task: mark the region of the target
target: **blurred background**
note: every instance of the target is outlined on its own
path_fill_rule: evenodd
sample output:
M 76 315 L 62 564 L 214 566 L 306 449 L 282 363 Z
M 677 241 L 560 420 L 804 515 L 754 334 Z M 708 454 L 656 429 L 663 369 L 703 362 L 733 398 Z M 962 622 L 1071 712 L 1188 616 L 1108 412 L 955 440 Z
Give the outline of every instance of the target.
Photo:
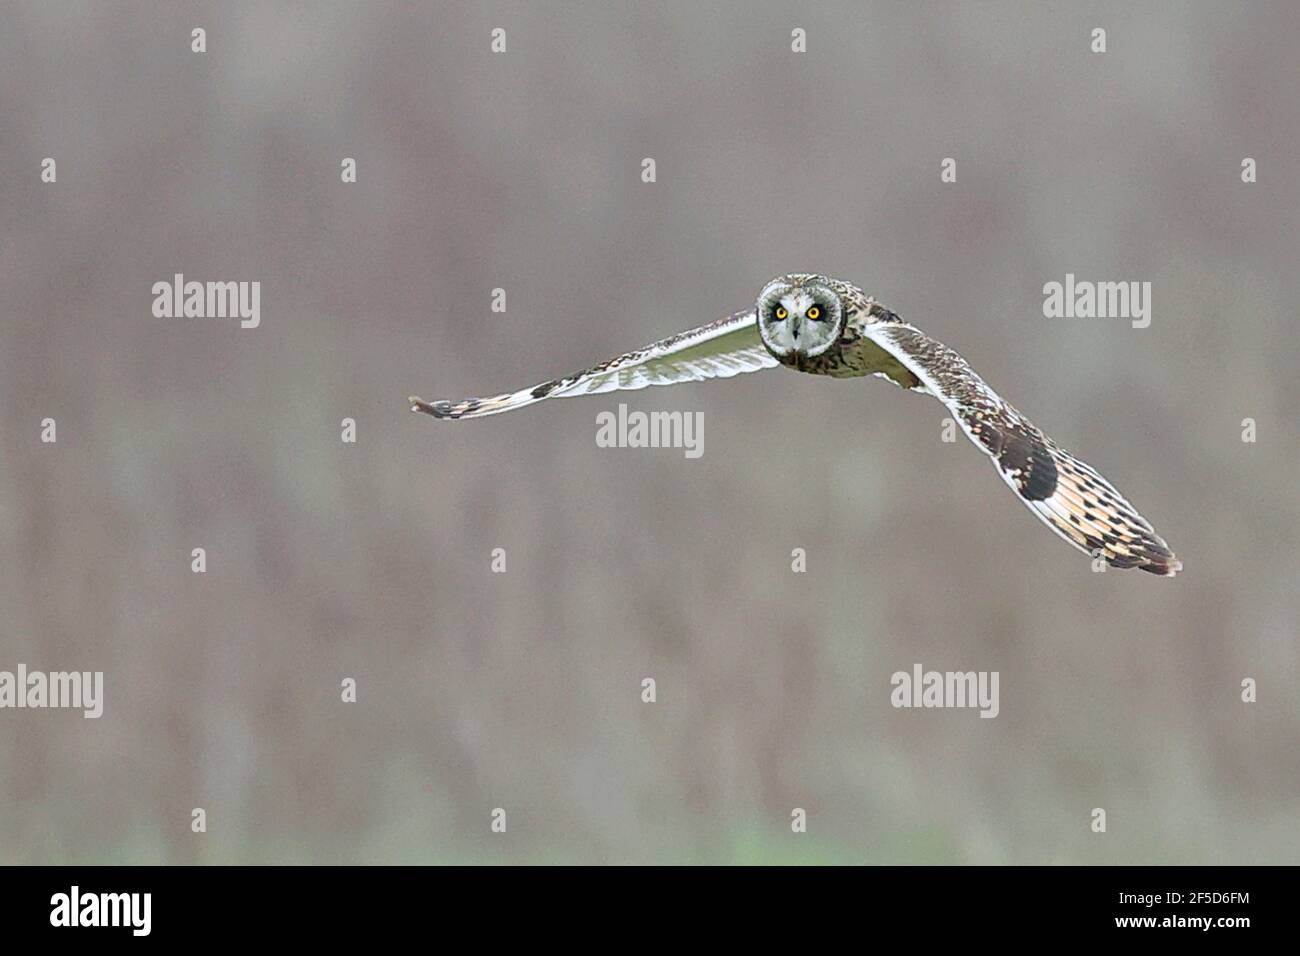
M 104 670 L 105 713 L 0 710 L 0 862 L 1293 863 L 1300 861 L 1296 424 L 1295 328 L 1300 10 L 1291 4 L 681 3 L 4 3 L 0 47 L 0 394 L 0 668 Z M 406 396 L 453 397 L 522 388 L 746 307 L 771 275 L 807 269 L 845 277 L 956 350 L 1051 436 L 1105 473 L 1166 536 L 1187 567 L 1175 580 L 1091 567 L 1025 511 L 975 448 L 940 441 L 944 408 L 878 380 L 834 381 L 776 371 L 728 380 L 546 403 L 509 416 L 449 425 L 407 412 Z M 931 669 L 1000 671 L 1002 712 L 894 710 L 888 678 L 918 662 Z M 188 279 L 261 281 L 261 328 L 243 331 L 233 319 L 154 319 L 151 286 L 180 272 Z M 618 406 L 703 412 L 705 454 L 596 447 L 596 415 Z M 1078 279 L 1152 282 L 1152 323 L 1043 317 L 1044 282 Z M 790 833 L 791 808 L 808 811 L 808 833 Z M 40 183 L 42 158 L 57 159 L 57 184 Z M 1107 833 L 1089 831 L 1091 808 L 1107 809 Z M 57 419 L 57 444 L 38 441 L 44 417 Z M 1240 702 L 1243 678 L 1259 681 L 1259 702 Z M 1090 52 L 1092 28 L 1106 28 L 1108 53 Z M 207 30 L 207 53 L 190 52 L 191 28 Z M 342 158 L 357 159 L 358 182 L 340 182 Z M 507 573 L 489 573 L 492 548 L 506 550 Z M 206 548 L 208 572 L 190 572 L 192 548 Z M 939 182 L 944 157 L 957 159 L 957 183 Z M 193 807 L 207 810 L 207 834 L 190 832 Z M 343 418 L 356 418 L 357 444 L 339 441 Z M 508 811 L 506 834 L 489 831 L 494 807 Z M 793 28 L 807 30 L 807 54 L 790 52 Z M 656 159 L 657 183 L 640 182 L 642 158 Z M 791 573 L 792 549 L 806 549 L 808 573 Z M 506 30 L 507 53 L 489 52 L 494 27 Z M 1257 159 L 1259 182 L 1240 181 L 1246 156 Z M 357 703 L 340 702 L 345 677 L 358 681 Z M 657 703 L 641 703 L 644 677 L 657 680 Z

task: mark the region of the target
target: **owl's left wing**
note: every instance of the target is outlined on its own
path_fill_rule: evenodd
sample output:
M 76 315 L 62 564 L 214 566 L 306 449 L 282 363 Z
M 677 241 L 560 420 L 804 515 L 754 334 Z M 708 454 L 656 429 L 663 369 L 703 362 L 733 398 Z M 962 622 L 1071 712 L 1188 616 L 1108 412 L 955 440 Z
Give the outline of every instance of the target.
M 520 408 L 548 398 L 593 394 L 621 389 L 633 389 L 713 378 L 723 378 L 777 366 L 778 362 L 763 345 L 757 330 L 755 311 L 751 309 L 676 335 L 602 363 L 574 375 L 545 382 L 528 389 L 486 398 L 466 398 L 454 401 L 441 400 L 430 403 L 414 396 L 408 400 L 412 411 L 423 412 L 440 419 L 476 418 Z
M 1110 565 L 1122 568 L 1137 567 L 1154 574 L 1171 577 L 1183 566 L 1147 520 L 1095 469 L 1062 449 L 992 390 L 973 370 L 960 355 L 911 326 L 900 322 L 883 322 L 864 326 L 862 334 L 896 359 L 920 381 L 918 390 L 929 391 L 947 406 L 972 442 L 992 458 L 1001 476 L 1025 505 L 1062 538 L 1086 554 L 1100 553 Z

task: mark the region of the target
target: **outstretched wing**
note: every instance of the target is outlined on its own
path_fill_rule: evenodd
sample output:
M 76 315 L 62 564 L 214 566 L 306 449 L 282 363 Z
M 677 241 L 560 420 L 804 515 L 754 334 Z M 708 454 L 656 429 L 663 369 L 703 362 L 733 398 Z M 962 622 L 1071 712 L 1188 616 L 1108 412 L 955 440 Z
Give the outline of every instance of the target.
M 1151 526 L 1115 488 L 1092 467 L 1063 450 L 993 391 L 970 367 L 960 355 L 911 326 L 900 322 L 867 324 L 862 333 L 916 376 L 924 390 L 936 396 L 949 408 L 969 438 L 992 458 L 1000 474 L 1021 500 L 1056 533 L 1083 552 L 1103 555 L 1110 565 L 1122 568 L 1137 567 L 1157 575 L 1172 576 L 1183 566 Z
M 475 418 L 512 410 L 552 397 L 565 397 L 715 378 L 723 378 L 776 366 L 778 362 L 765 348 L 758 334 L 755 311 L 751 309 L 693 330 L 677 334 L 641 349 L 627 353 L 571 376 L 542 383 L 532 388 L 485 398 L 466 398 L 456 401 L 426 402 L 413 395 L 409 400 L 412 411 L 423 412 L 441 419 Z

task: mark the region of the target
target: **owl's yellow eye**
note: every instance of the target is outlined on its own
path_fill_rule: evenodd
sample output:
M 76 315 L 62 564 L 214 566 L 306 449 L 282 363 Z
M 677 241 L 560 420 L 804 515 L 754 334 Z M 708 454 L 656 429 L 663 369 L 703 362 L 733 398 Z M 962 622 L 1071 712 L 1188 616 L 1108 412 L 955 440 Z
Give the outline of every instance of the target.
M 778 306 L 774 313 L 775 317 L 779 320 L 783 320 L 787 318 L 788 314 L 787 310 L 783 307 Z
M 806 311 L 806 315 L 809 319 L 814 320 L 820 319 L 821 311 L 818 306 L 812 306 Z

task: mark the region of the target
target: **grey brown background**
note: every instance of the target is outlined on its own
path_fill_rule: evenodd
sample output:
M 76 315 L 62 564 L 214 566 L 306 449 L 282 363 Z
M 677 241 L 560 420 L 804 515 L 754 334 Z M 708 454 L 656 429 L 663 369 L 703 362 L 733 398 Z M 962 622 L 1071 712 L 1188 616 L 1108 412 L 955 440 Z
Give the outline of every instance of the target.
M 0 711 L 0 861 L 1221 862 L 1300 861 L 1296 418 L 1297 11 L 1293 4 L 675 4 L 4 4 L 0 46 L 0 384 L 1 666 L 106 671 L 106 715 L 96 722 L 67 712 Z M 939 441 L 943 408 L 876 380 L 835 382 L 785 372 L 542 405 L 508 417 L 450 426 L 407 413 L 404 396 L 453 397 L 525 386 L 745 307 L 769 276 L 797 268 L 843 275 L 957 350 L 1048 433 L 1111 476 L 1168 538 L 1187 567 L 1174 581 L 1128 571 L 1096 574 L 1017 503 L 976 449 Z M 1002 672 L 1002 715 L 891 709 L 888 675 L 914 664 Z M 595 447 L 595 414 L 618 405 L 705 413 L 705 457 Z M 150 285 L 179 271 L 194 279 L 261 280 L 263 324 L 152 318 Z M 1154 283 L 1154 323 L 1044 319 L 1041 286 L 1065 276 Z M 1088 52 L 1091 27 L 1108 28 L 1110 53 Z M 509 573 L 487 573 L 491 548 L 507 549 Z M 1244 676 L 1260 680 L 1259 704 L 1238 701 Z M 359 703 L 339 703 L 342 677 L 359 679 Z M 810 573 L 790 574 L 791 548 L 807 548 Z M 788 832 L 793 806 L 809 810 L 809 833 Z M 207 28 L 209 53 L 189 53 L 191 27 Z M 1089 810 L 1107 808 L 1109 833 L 1089 833 Z M 339 183 L 343 156 L 358 158 L 359 183 Z M 1260 182 L 1240 183 L 1241 157 L 1258 159 Z M 42 157 L 58 159 L 58 184 L 39 183 Z M 44 416 L 58 419 L 58 444 L 37 441 Z M 488 312 L 494 286 L 509 290 L 506 316 Z M 358 419 L 358 445 L 338 441 L 343 417 Z M 808 30 L 809 53 L 789 53 L 792 27 Z M 642 677 L 658 680 L 659 703 L 639 703 Z M 939 183 L 942 157 L 958 159 L 958 183 Z M 509 810 L 509 833 L 488 832 L 495 806 Z M 509 53 L 488 52 L 494 26 L 508 30 Z M 189 833 L 194 806 L 208 810 L 209 833 Z M 657 159 L 658 183 L 638 181 L 643 156 Z M 188 570 L 195 546 L 208 549 L 208 574 Z M 1258 419 L 1258 444 L 1239 441 L 1245 416 Z

